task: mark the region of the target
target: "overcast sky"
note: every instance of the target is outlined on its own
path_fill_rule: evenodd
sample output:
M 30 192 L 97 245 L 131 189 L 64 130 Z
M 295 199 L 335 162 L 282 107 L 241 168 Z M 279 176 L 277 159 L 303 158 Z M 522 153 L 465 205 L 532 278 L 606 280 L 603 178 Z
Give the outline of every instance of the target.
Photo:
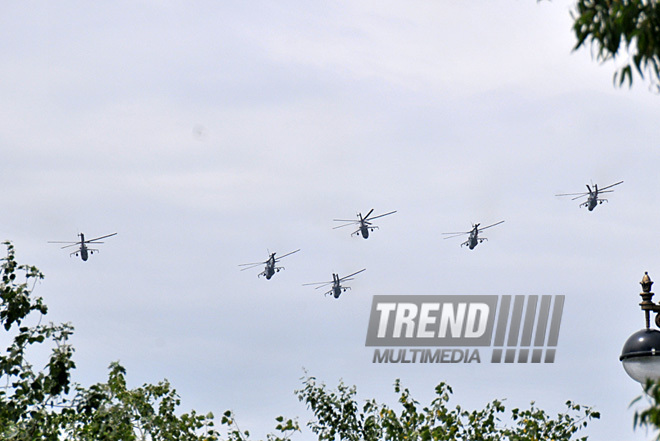
M 438 382 L 446 381 L 455 389 L 454 404 L 479 408 L 493 399 L 506 398 L 507 407 L 525 406 L 531 401 L 554 413 L 569 399 L 595 407 L 603 416 L 585 431 L 593 440 L 646 439 L 652 436 L 631 429 L 634 410 L 627 406 L 642 390 L 624 372 L 617 358 L 627 337 L 644 326 L 638 295 L 644 270 L 660 280 L 659 96 L 638 78 L 632 90 L 612 87 L 613 64 L 594 62 L 588 48 L 574 53 L 569 1 L 281 1 L 130 1 L 90 4 L 78 2 L 4 2 L 0 7 L 0 146 L 1 238 L 14 241 L 19 262 L 37 265 L 47 276 L 35 291 L 50 305 L 49 320 L 73 322 L 77 381 L 87 385 L 106 379 L 108 363 L 118 360 L 127 368 L 131 386 L 168 378 L 183 398 L 183 408 L 219 413 L 233 408 L 241 427 L 262 438 L 280 414 L 306 422 L 311 416 L 293 395 L 305 371 L 334 387 L 339 379 L 358 386 L 359 398 L 395 403 L 392 383 L 398 377 L 422 403 L 429 401 Z M 374 364 L 365 340 L 372 297 L 384 294 L 445 295 L 566 295 L 564 314 L 555 364 Z M 350 236 L 350 229 L 332 230 L 334 218 L 349 218 L 374 208 L 375 215 L 394 210 L 368 240 Z M 593 213 L 556 194 L 584 191 L 586 184 L 607 185 L 625 180 Z M 85 263 L 48 241 L 74 240 L 81 231 L 89 238 L 117 232 Z M 471 251 L 460 247 L 461 238 L 443 240 L 442 232 L 469 230 L 472 223 L 490 224 L 507 221 L 483 234 L 490 240 Z M 269 251 L 283 254 L 298 249 L 302 251 L 281 261 L 286 268 L 268 281 L 257 277 L 260 268 L 240 272 L 238 264 L 266 260 Z M 326 280 L 365 268 L 338 301 L 302 284 Z

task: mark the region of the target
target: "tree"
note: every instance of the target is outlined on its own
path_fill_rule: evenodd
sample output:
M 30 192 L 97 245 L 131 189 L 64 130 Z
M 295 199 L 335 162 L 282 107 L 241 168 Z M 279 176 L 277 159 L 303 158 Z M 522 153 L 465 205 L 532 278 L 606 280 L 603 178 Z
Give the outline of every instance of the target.
M 46 325 L 37 324 L 33 326 L 20 326 L 23 322 L 36 314 L 43 316 L 48 312 L 42 298 L 31 299 L 31 290 L 37 281 L 43 279 L 43 275 L 34 266 L 18 265 L 15 260 L 14 249 L 10 243 L 5 243 L 7 247 L 7 257 L 1 259 L 0 273 L 2 277 L 0 288 L 0 323 L 11 336 L 12 343 L 0 358 L 0 384 L 5 383 L 0 389 L 0 435 L 3 439 L 34 440 L 56 440 L 58 433 L 57 417 L 51 410 L 53 406 L 61 406 L 65 403 L 64 395 L 68 393 L 70 388 L 70 372 L 76 366 L 72 360 L 73 348 L 66 342 L 74 329 L 68 324 L 55 325 L 51 323 Z M 27 349 L 34 345 L 52 343 L 49 360 L 45 371 L 35 371 L 27 358 Z M 25 282 L 19 284 L 17 277 L 22 271 Z
M 126 370 L 118 363 L 111 363 L 108 383 L 99 383 L 87 388 L 77 386 L 77 393 L 71 406 L 63 410 L 60 426 L 69 440 L 99 440 L 114 441 L 153 440 L 210 441 L 218 439 L 219 433 L 214 430 L 213 414 L 199 415 L 194 411 L 179 416 L 174 412 L 180 404 L 180 398 L 166 379 L 154 385 L 148 384 L 131 390 L 126 387 Z
M 395 380 L 394 387 L 401 409 L 397 411 L 384 404 L 378 404 L 374 399 L 366 400 L 362 406 L 356 401 L 356 386 L 348 387 L 341 380 L 335 390 L 330 390 L 323 384 L 318 384 L 315 378 L 310 376 L 303 379 L 303 389 L 296 391 L 300 401 L 305 403 L 315 417 L 306 424 L 320 441 L 381 441 L 441 441 L 468 440 L 491 441 L 539 441 L 543 440 L 568 441 L 580 430 L 587 427 L 589 421 L 601 417 L 598 412 L 570 401 L 566 402 L 567 411 L 553 418 L 533 404 L 527 409 L 513 408 L 508 415 L 512 423 L 509 427 L 501 422 L 507 411 L 501 400 L 494 400 L 480 410 L 468 410 L 458 406 L 450 408 L 448 402 L 453 390 L 445 383 L 441 383 L 435 388 L 436 396 L 429 405 L 422 407 L 419 402 L 412 398 L 408 389 L 402 388 L 399 380 Z M 281 435 L 268 435 L 268 441 L 287 441 L 300 429 L 297 421 L 290 419 L 286 420 L 280 415 L 276 429 Z M 228 428 L 228 441 L 249 441 L 250 432 L 239 430 L 232 411 L 227 411 L 221 420 Z M 587 436 L 578 439 L 585 441 Z
M 660 3 L 655 0 L 578 0 L 572 15 L 574 20 L 573 29 L 577 39 L 575 50 L 590 44 L 595 47 L 596 60 L 603 62 L 617 59 L 623 52 L 627 53 L 627 61 L 614 75 L 614 82 L 621 86 L 626 80 L 631 87 L 633 80 L 633 66 L 642 80 L 647 74 L 651 83 L 660 92 Z
M 459 406 L 450 409 L 448 402 L 453 389 L 443 382 L 435 388 L 436 396 L 429 405 L 421 407 L 419 402 L 412 398 L 408 389 L 402 388 L 398 379 L 393 387 L 399 397 L 398 401 L 402 409 L 398 412 L 386 405 L 378 403 L 374 400 L 368 400 L 361 407 L 355 399 L 356 388 L 347 386 L 340 382 L 336 391 L 328 391 L 323 384 L 318 385 L 314 376 L 304 379 L 304 387 L 298 393 L 298 398 L 310 408 L 316 418 L 307 424 L 321 441 L 348 440 L 423 440 L 507 440 L 511 441 L 534 440 L 570 440 L 577 431 L 587 426 L 589 420 L 599 418 L 599 413 L 590 408 L 566 401 L 567 412 L 558 414 L 554 419 L 532 403 L 530 408 L 522 410 L 517 408 L 512 409 L 509 415 L 512 425 L 508 426 L 501 423 L 500 417 L 504 416 L 506 410 L 501 400 L 494 400 L 481 410 L 466 410 Z
M 108 383 L 99 383 L 87 388 L 71 382 L 71 375 L 76 366 L 72 359 L 74 348 L 67 342 L 74 330 L 70 324 L 41 324 L 42 317 L 48 313 L 42 297 L 31 298 L 35 283 L 44 278 L 36 267 L 16 264 L 13 244 L 6 242 L 8 256 L 1 259 L 0 274 L 2 278 L 0 285 L 0 323 L 11 336 L 12 343 L 0 358 L 0 379 L 6 385 L 0 388 L 0 438 L 8 440 L 60 440 L 63 435 L 68 440 L 105 440 L 112 441 L 151 440 L 212 441 L 218 439 L 219 434 L 213 427 L 213 414 L 199 415 L 195 411 L 177 416 L 176 410 L 180 403 L 180 398 L 166 380 L 154 385 L 148 384 L 131 390 L 126 387 L 125 370 L 119 363 L 111 363 Z M 27 354 L 33 345 L 51 345 L 49 360 L 44 371 L 35 370 L 28 361 Z M 38 322 L 32 326 L 20 326 L 31 320 Z M 22 273 L 23 283 L 17 281 Z

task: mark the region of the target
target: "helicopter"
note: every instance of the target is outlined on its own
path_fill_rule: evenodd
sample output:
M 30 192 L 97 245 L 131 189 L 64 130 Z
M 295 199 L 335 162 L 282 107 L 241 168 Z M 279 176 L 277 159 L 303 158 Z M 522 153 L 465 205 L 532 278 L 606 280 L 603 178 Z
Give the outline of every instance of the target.
M 70 256 L 75 255 L 76 257 L 80 256 L 83 261 L 87 261 L 90 254 L 93 254 L 99 250 L 93 249 L 87 247 L 87 244 L 100 244 L 104 242 L 98 242 L 98 240 L 113 236 L 118 233 L 114 233 L 92 239 L 85 240 L 84 234 L 79 232 L 80 241 L 76 242 L 49 241 L 48 243 L 65 243 L 70 245 L 63 246 L 62 249 L 77 245 L 80 246 L 78 250 L 71 253 L 70 252 Z
M 324 294 L 326 296 L 330 294 L 334 296 L 334 298 L 339 298 L 342 293 L 351 288 L 347 286 L 342 286 L 341 283 L 346 281 L 353 280 L 352 277 L 366 270 L 366 268 L 361 270 L 344 277 L 340 278 L 338 274 L 332 273 L 333 281 L 311 283 L 303 284 L 303 286 L 315 285 L 319 285 L 314 289 L 318 289 L 326 286 L 332 284 L 332 288 Z
M 606 199 L 602 199 L 597 196 L 602 193 L 609 193 L 615 190 L 607 190 L 609 189 L 624 182 L 625 181 L 620 181 L 616 183 L 603 188 L 599 189 L 597 185 L 593 185 L 593 190 L 588 184 L 586 185 L 588 192 L 568 194 L 558 194 L 555 196 L 576 196 L 571 200 L 576 200 L 581 198 L 588 195 L 587 201 L 580 204 L 580 207 L 586 207 L 589 211 L 593 211 L 593 209 L 599 204 L 609 201 Z
M 444 239 L 448 239 L 460 236 L 464 234 L 470 234 L 467 240 L 461 244 L 461 247 L 467 245 L 470 250 L 474 249 L 476 246 L 484 241 L 487 241 L 487 238 L 482 237 L 478 237 L 479 233 L 486 229 L 500 224 L 504 222 L 504 220 L 485 227 L 479 228 L 480 223 L 474 224 L 472 230 L 467 232 L 443 233 L 441 234 L 452 235 L 444 238 Z
M 285 268 L 283 267 L 277 267 L 276 264 L 281 259 L 297 252 L 301 250 L 299 249 L 276 258 L 275 257 L 276 253 L 269 253 L 269 257 L 266 261 L 255 263 L 240 264 L 239 266 L 246 266 L 241 271 L 253 268 L 260 265 L 266 265 L 264 271 L 259 274 L 258 277 L 265 276 L 267 280 L 270 280 L 275 273 Z
M 351 236 L 356 235 L 361 235 L 365 239 L 369 238 L 369 233 L 373 231 L 379 227 L 373 226 L 370 221 L 380 218 L 397 212 L 395 211 L 390 212 L 370 218 L 369 217 L 374 210 L 375 209 L 371 209 L 364 218 L 361 213 L 358 213 L 358 220 L 353 220 L 333 219 L 333 221 L 345 222 L 349 222 L 349 223 L 332 228 L 334 229 L 341 228 L 346 226 L 353 225 L 359 225 L 358 229 L 351 234 Z

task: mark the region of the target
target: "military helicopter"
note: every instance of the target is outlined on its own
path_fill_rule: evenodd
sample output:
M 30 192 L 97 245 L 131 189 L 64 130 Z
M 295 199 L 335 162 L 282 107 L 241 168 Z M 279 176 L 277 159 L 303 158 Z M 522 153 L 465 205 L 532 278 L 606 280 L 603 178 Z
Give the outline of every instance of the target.
M 380 218 L 397 212 L 395 211 L 389 212 L 381 215 L 375 216 L 371 218 L 369 217 L 374 210 L 375 209 L 371 209 L 364 218 L 359 212 L 358 215 L 358 220 L 353 220 L 333 219 L 333 221 L 346 222 L 350 223 L 342 225 L 332 228 L 335 229 L 340 228 L 351 225 L 359 225 L 358 229 L 351 234 L 351 236 L 356 235 L 361 235 L 365 239 L 369 238 L 369 233 L 373 231 L 379 227 L 373 226 L 370 221 Z
M 472 230 L 467 232 L 442 233 L 442 234 L 451 235 L 443 239 L 448 239 L 460 236 L 466 234 L 470 234 L 467 240 L 461 244 L 461 247 L 467 245 L 470 250 L 474 249 L 477 245 L 489 239 L 482 237 L 478 237 L 479 233 L 486 229 L 500 224 L 504 222 L 504 220 L 493 224 L 479 229 L 480 223 L 474 224 Z
M 352 277 L 366 270 L 366 268 L 361 270 L 344 277 L 340 278 L 338 274 L 332 273 L 333 280 L 328 282 L 319 282 L 303 284 L 303 286 L 315 285 L 319 285 L 314 289 L 318 289 L 326 286 L 332 284 L 332 288 L 324 294 L 326 296 L 330 294 L 334 296 L 334 298 L 338 298 L 342 293 L 351 288 L 346 286 L 342 286 L 341 283 L 348 281 L 353 280 Z
M 593 185 L 593 190 L 588 184 L 586 185 L 588 192 L 568 194 L 558 194 L 555 196 L 576 196 L 570 200 L 576 200 L 581 198 L 588 195 L 587 201 L 580 204 L 580 207 L 586 207 L 589 211 L 593 211 L 593 209 L 599 204 L 609 201 L 606 199 L 602 199 L 597 196 L 602 193 L 609 193 L 615 190 L 607 190 L 609 189 L 624 182 L 625 181 L 620 181 L 616 183 L 603 188 L 599 189 L 597 185 Z
M 93 249 L 87 247 L 87 244 L 100 244 L 104 242 L 98 242 L 98 240 L 113 236 L 118 233 L 114 233 L 92 239 L 85 240 L 84 234 L 79 232 L 80 241 L 75 242 L 50 241 L 47 243 L 65 243 L 70 245 L 63 246 L 62 249 L 78 245 L 79 249 L 71 253 L 70 252 L 70 256 L 75 255 L 76 257 L 80 256 L 83 261 L 88 261 L 89 254 L 93 254 L 99 250 Z
M 249 269 L 262 265 L 266 264 L 264 271 L 259 274 L 258 277 L 265 276 L 267 280 L 270 280 L 275 273 L 285 268 L 283 267 L 277 267 L 276 264 L 281 259 L 297 252 L 301 250 L 299 249 L 276 258 L 275 257 L 276 253 L 269 253 L 269 257 L 266 261 L 255 263 L 240 264 L 239 266 L 244 266 L 246 267 L 240 270 L 243 271 Z

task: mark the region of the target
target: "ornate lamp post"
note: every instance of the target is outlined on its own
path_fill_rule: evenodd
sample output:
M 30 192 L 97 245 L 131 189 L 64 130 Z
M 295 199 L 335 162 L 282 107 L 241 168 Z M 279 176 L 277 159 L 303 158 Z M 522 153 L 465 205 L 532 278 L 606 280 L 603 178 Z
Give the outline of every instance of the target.
M 645 315 L 646 328 L 636 332 L 630 336 L 623 346 L 622 353 L 620 359 L 626 372 L 630 377 L 644 385 L 646 384 L 647 380 L 660 380 L 660 331 L 656 329 L 650 329 L 650 316 L 651 312 L 657 313 L 654 321 L 656 326 L 660 328 L 660 304 L 653 303 L 652 298 L 654 294 L 651 290 L 653 282 L 646 272 L 641 282 L 642 288 L 640 308 L 644 311 Z

